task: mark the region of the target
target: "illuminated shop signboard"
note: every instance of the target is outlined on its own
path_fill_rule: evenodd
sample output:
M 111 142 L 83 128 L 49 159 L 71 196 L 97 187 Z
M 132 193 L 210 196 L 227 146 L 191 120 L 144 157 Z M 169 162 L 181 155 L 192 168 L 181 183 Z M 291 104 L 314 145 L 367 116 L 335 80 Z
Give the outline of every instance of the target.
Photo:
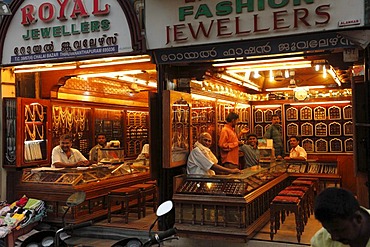
M 167 48 L 203 44 L 219 43 L 233 41 L 256 39 L 297 34 L 311 33 L 334 30 L 343 30 L 356 27 L 364 26 L 365 6 L 364 0 L 237 0 L 145 0 L 146 32 L 149 49 Z
M 9 64 L 48 60 L 65 59 L 70 59 L 101 54 L 113 54 L 129 52 L 133 50 L 131 43 L 131 35 L 129 26 L 124 12 L 117 1 L 101 0 L 54 0 L 46 1 L 35 0 L 31 1 L 25 1 L 14 14 L 5 39 L 3 53 L 3 64 Z
M 248 57 L 270 55 L 277 54 L 302 52 L 318 50 L 331 50 L 339 48 L 355 48 L 356 44 L 334 32 L 330 33 L 318 33 L 312 34 L 308 37 L 301 36 L 283 37 L 278 37 L 274 39 L 270 39 L 252 40 L 240 42 L 235 42 L 227 44 L 219 44 L 203 45 L 184 47 L 179 47 L 171 49 L 163 49 L 155 50 L 154 53 L 156 60 L 159 64 L 166 64 L 188 62 L 192 62 L 209 61 L 218 59 L 243 58 Z

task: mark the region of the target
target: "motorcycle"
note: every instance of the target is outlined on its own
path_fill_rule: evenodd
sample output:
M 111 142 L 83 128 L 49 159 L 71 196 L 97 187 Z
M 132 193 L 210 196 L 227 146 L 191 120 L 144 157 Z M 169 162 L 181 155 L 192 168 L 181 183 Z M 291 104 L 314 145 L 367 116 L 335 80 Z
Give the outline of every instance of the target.
M 162 242 L 174 239 L 178 239 L 178 237 L 170 237 L 174 235 L 175 235 L 177 231 L 176 228 L 172 228 L 160 233 L 152 234 L 151 232 L 156 223 L 160 217 L 170 212 L 173 207 L 173 205 L 172 201 L 167 201 L 160 204 L 156 212 L 157 217 L 156 219 L 152 224 L 149 229 L 149 239 L 144 243 L 138 238 L 127 238 L 119 241 L 111 246 L 112 247 L 148 247 L 152 246 L 156 244 L 160 245 Z
M 64 226 L 56 231 L 50 230 L 44 230 L 30 236 L 26 239 L 24 241 L 21 245 L 21 247 L 69 247 L 64 241 L 62 241 L 60 237 L 61 233 L 88 226 L 92 225 L 91 221 L 81 223 L 81 224 L 72 225 L 65 226 L 65 217 L 70 208 L 74 207 L 80 204 L 85 201 L 86 196 L 85 192 L 76 192 L 69 196 L 66 202 L 67 209 L 65 211 L 62 217 L 62 225 Z

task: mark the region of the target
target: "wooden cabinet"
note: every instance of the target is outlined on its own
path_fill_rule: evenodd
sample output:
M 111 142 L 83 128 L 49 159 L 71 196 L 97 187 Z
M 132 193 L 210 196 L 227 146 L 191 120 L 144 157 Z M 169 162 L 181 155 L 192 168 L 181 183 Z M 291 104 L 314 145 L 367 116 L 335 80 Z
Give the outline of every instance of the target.
M 6 130 L 4 133 L 4 167 L 25 167 L 50 164 L 50 160 L 51 144 L 50 146 L 51 135 L 50 122 L 51 124 L 50 105 L 50 101 L 46 100 L 41 100 L 22 98 L 4 98 L 4 112 L 3 123 Z

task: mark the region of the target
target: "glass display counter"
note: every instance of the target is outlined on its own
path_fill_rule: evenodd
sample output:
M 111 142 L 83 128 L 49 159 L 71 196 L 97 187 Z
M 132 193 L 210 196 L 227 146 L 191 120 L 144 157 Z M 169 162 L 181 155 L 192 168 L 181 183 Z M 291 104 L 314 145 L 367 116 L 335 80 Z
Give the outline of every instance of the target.
M 233 175 L 218 175 L 212 176 L 184 175 L 180 176 L 175 179 L 175 192 L 173 196 L 173 201 L 175 202 L 176 218 L 176 226 L 183 234 L 200 234 L 206 232 L 216 234 L 223 237 L 240 237 L 245 239 L 249 237 L 254 231 L 268 222 L 269 218 L 269 205 L 271 201 L 282 189 L 288 185 L 289 181 L 285 161 L 280 163 L 262 164 L 265 166 L 257 166 L 249 168 L 243 170 L 241 174 Z
M 16 188 L 16 192 L 18 197 L 25 195 L 29 197 L 37 198 L 45 202 L 47 210 L 47 217 L 44 221 L 59 223 L 64 213 L 66 200 L 72 194 L 77 191 L 85 191 L 87 200 L 67 213 L 66 220 L 67 223 L 77 224 L 85 221 L 103 217 L 107 214 L 107 195 L 112 190 L 146 182 L 150 179 L 149 165 L 127 161 L 124 164 L 112 165 L 105 164 L 99 165 L 93 165 L 89 167 L 67 168 L 55 168 L 45 167 L 30 169 L 24 169 L 19 183 Z

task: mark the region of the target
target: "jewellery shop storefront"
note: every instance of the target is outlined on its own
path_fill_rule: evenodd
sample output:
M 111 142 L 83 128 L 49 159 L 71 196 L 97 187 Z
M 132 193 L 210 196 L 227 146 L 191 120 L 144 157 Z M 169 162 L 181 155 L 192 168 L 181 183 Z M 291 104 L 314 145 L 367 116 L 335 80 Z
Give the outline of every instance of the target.
M 86 201 L 75 211 L 67 215 L 66 222 L 76 223 L 107 215 L 106 198 L 110 190 L 145 182 L 151 179 L 150 165 L 148 161 L 136 162 L 128 162 L 128 160 L 135 160 L 145 143 L 149 143 L 149 93 L 156 90 L 156 69 L 145 52 L 141 26 L 136 11 L 140 12 L 143 8 L 126 1 L 91 0 L 67 1 L 21 1 L 15 0 L 10 5 L 13 15 L 4 17 L 1 27 L 1 83 L 3 122 L 2 164 L 1 197 L 11 202 L 25 195 L 45 201 L 48 209 L 47 221 L 60 221 L 67 198 L 75 191 L 86 191 Z M 108 142 L 115 141 L 115 153 L 110 151 L 104 162 L 85 167 L 51 169 L 51 150 L 58 145 L 60 136 L 67 133 L 73 136 L 73 148 L 77 149 L 88 159 L 90 150 L 96 143 L 95 136 L 99 133 L 104 133 Z
M 150 0 L 145 3 L 146 29 L 148 48 L 158 66 L 159 79 L 165 81 L 159 90 L 163 91 L 163 115 L 169 125 L 163 128 L 164 146 L 163 163 L 168 173 L 178 177 L 173 181 L 170 175 L 163 187 L 174 188 L 166 195 L 173 198 L 176 210 L 175 225 L 179 231 L 192 236 L 206 234 L 246 237 L 269 221 L 268 209 L 270 201 L 292 177 L 303 176 L 317 177 L 322 181 L 337 180 L 342 186 L 355 192 L 364 205 L 368 205 L 368 190 L 365 185 L 367 177 L 365 161 L 357 164 L 356 160 L 367 159 L 365 146 L 357 144 L 355 135 L 366 135 L 369 129 L 354 129 L 356 121 L 368 121 L 356 115 L 356 105 L 368 110 L 368 85 L 365 71 L 366 49 L 365 1 L 358 1 L 349 10 L 346 1 L 233 1 L 211 0 L 193 1 Z M 179 170 L 186 165 L 186 156 L 202 131 L 208 131 L 215 141 L 211 150 L 219 155 L 217 143 L 219 133 L 226 122 L 226 116 L 231 110 L 239 113 L 239 122 L 234 129 L 237 133 L 246 126 L 261 139 L 272 121 L 272 114 L 280 115 L 285 154 L 289 154 L 288 136 L 300 136 L 302 146 L 308 153 L 308 163 L 271 165 L 260 174 L 253 172 L 234 180 L 229 177 L 197 178 L 183 176 Z M 190 113 L 183 118 L 178 114 L 184 111 Z M 247 188 L 232 192 L 232 188 Z M 227 217 L 234 213 L 236 217 Z

